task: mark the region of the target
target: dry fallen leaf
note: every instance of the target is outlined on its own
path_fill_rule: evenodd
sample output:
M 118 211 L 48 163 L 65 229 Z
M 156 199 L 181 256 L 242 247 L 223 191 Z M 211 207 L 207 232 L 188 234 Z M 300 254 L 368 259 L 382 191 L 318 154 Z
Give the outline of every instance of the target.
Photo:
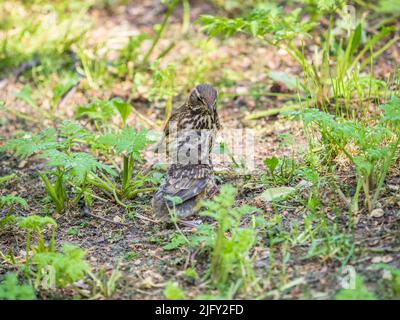
M 389 255 L 384 255 L 386 256 L 376 256 L 371 259 L 371 262 L 374 263 L 387 263 L 392 261 L 393 259 L 393 257 Z
M 378 218 L 382 217 L 384 214 L 384 210 L 380 208 L 379 208 L 372 210 L 371 214 L 370 212 L 371 217 Z

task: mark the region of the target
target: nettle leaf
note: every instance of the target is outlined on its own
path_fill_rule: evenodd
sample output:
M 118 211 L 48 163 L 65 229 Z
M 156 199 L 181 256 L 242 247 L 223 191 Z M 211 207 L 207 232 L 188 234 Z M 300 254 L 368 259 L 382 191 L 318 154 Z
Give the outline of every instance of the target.
M 6 196 L 0 196 L 0 208 L 5 207 L 10 207 L 15 205 L 19 205 L 24 208 L 28 208 L 28 204 L 25 199 L 22 198 L 18 196 L 8 195 L 4 195 Z
M 48 158 L 48 166 L 65 168 L 74 179 L 79 184 L 83 183 L 86 177 L 90 173 L 94 173 L 97 169 L 106 171 L 108 173 L 115 176 L 116 172 L 107 165 L 103 164 L 99 162 L 90 154 L 83 152 L 70 153 L 68 154 L 64 152 L 56 150 L 50 150 L 44 153 L 41 157 L 44 158 Z
M 199 20 L 205 31 L 212 37 L 216 36 L 220 34 L 228 36 L 231 36 L 238 32 L 242 31 L 242 26 L 243 28 L 244 23 L 243 19 L 239 18 L 231 19 L 223 17 L 217 17 L 209 15 L 202 15 Z
M 71 284 L 81 279 L 85 276 L 85 273 L 89 271 L 89 265 L 85 260 L 86 252 L 82 249 L 76 246 L 68 244 L 64 244 L 61 253 L 55 252 L 50 252 L 38 253 L 33 256 L 32 260 L 39 270 L 38 275 L 39 280 L 46 275 L 46 270 L 52 269 L 55 275 L 56 284 L 61 287 Z
M 178 196 L 172 196 L 166 195 L 165 198 L 171 206 L 178 205 L 183 203 L 182 199 Z
M 7 150 L 11 150 L 15 152 L 15 156 L 19 158 L 24 159 L 29 157 L 38 152 L 50 149 L 56 148 L 58 144 L 56 140 L 57 140 L 56 130 L 52 129 L 46 129 L 41 133 L 37 135 L 29 133 L 25 133 L 22 137 L 14 139 L 8 141 L 4 146 L 0 147 L 0 151 Z
M 354 157 L 354 163 L 356 167 L 356 171 L 361 175 L 366 177 L 370 175 L 372 171 L 373 167 L 372 163 L 368 161 L 363 157 L 359 156 L 360 157 Z
M 400 125 L 400 97 L 396 97 L 394 96 L 389 103 L 380 106 L 383 112 L 382 120 L 385 122 L 390 122 L 398 126 Z
M 139 160 L 141 159 L 140 152 L 148 145 L 153 142 L 147 138 L 147 130 L 136 131 L 132 128 L 128 126 L 125 126 L 122 131 L 116 134 L 107 134 L 99 138 L 98 142 L 105 145 L 114 147 L 117 154 L 127 153 L 128 154 L 132 154 L 135 159 Z
M 390 146 L 385 146 L 387 147 L 378 148 L 370 148 L 365 150 L 365 152 L 367 156 L 370 161 L 377 161 L 381 159 L 383 159 L 389 154 L 390 150 Z
M 82 139 L 90 135 L 91 135 L 87 130 L 81 127 L 78 123 L 71 121 L 65 120 L 67 121 L 63 121 L 61 126 L 59 130 L 60 134 L 59 133 L 60 136 L 69 140 L 78 139 Z
M 58 225 L 57 224 L 53 218 L 47 216 L 41 217 L 43 216 L 33 215 L 32 216 L 24 217 L 19 219 L 18 222 L 18 226 L 23 229 L 28 230 L 34 231 L 41 232 L 45 226 L 49 226 L 50 225 L 55 227 Z
M 222 186 L 219 194 L 215 196 L 212 200 L 205 200 L 200 203 L 207 209 L 200 213 L 200 215 L 205 216 L 211 217 L 218 221 L 222 216 L 231 221 L 232 224 L 239 221 L 241 217 L 245 215 L 250 213 L 260 211 L 256 208 L 251 206 L 245 205 L 235 208 L 233 208 L 235 200 L 236 193 L 236 189 L 231 185 L 227 184 Z

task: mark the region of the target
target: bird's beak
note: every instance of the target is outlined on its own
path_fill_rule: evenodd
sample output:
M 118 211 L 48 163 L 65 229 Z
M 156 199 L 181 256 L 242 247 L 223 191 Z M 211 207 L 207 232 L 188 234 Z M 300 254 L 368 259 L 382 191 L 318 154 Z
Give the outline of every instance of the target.
M 209 104 L 208 106 L 211 113 L 212 122 L 213 120 L 214 122 L 215 108 L 215 104 Z

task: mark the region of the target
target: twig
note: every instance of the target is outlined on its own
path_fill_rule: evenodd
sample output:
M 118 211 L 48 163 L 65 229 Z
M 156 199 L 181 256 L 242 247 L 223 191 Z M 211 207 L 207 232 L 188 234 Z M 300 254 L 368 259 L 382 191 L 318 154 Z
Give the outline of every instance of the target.
M 197 224 L 191 221 L 183 220 L 178 219 L 177 222 L 183 225 L 188 227 L 195 228 L 199 227 L 199 224 Z
M 127 227 L 129 227 L 133 225 L 134 224 L 126 224 L 121 222 L 117 222 L 110 219 L 93 214 L 90 212 L 88 207 L 87 206 L 83 206 L 81 212 L 82 216 L 89 216 L 93 218 L 102 220 L 106 222 L 122 226 Z

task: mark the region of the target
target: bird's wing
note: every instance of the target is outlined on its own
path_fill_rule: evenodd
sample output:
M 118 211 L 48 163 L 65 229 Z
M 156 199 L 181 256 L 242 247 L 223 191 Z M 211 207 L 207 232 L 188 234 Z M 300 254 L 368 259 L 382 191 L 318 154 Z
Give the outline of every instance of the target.
M 163 190 L 164 194 L 169 196 L 178 197 L 184 202 L 198 195 L 205 190 L 210 177 L 211 171 L 209 167 L 205 166 L 188 166 L 181 168 L 171 168 L 166 180 Z

